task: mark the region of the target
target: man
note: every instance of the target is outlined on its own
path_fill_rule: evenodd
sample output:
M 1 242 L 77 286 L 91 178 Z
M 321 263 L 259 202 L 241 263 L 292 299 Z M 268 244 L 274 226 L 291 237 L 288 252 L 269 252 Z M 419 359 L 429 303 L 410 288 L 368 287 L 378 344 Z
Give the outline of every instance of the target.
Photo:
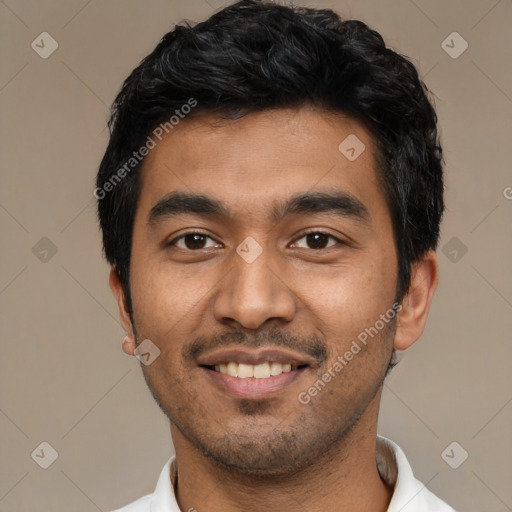
M 255 512 L 260 511 L 440 512 L 453 510 L 416 480 L 401 448 L 376 433 L 383 379 L 394 364 L 394 352 L 411 346 L 423 331 L 438 278 L 436 251 L 443 208 L 442 156 L 436 128 L 437 117 L 412 63 L 385 47 L 382 37 L 357 20 L 341 21 L 333 11 L 280 6 L 272 3 L 246 0 L 223 9 L 201 24 L 175 27 L 129 76 L 114 103 L 109 144 L 100 166 L 96 187 L 105 254 L 112 267 L 110 281 L 126 336 L 122 350 L 139 358 L 147 385 L 168 419 L 176 454 L 164 466 L 154 492 L 119 510 L 126 512 L 159 511 Z

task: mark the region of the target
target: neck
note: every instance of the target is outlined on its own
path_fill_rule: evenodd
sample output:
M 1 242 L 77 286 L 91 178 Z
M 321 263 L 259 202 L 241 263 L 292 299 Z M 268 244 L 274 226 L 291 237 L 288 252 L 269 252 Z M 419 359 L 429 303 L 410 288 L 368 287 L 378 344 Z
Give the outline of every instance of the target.
M 205 456 L 192 445 L 172 423 L 171 431 L 175 448 L 178 473 L 176 497 L 181 510 L 207 510 L 211 512 L 257 512 L 263 510 L 274 512 L 285 510 L 307 510 L 311 512 L 338 512 L 342 510 L 353 512 L 383 512 L 387 510 L 393 492 L 381 479 L 376 466 L 376 430 L 380 392 L 369 405 L 353 429 L 341 440 L 332 446 L 327 452 L 311 462 L 303 469 L 284 476 L 250 476 L 228 470 Z

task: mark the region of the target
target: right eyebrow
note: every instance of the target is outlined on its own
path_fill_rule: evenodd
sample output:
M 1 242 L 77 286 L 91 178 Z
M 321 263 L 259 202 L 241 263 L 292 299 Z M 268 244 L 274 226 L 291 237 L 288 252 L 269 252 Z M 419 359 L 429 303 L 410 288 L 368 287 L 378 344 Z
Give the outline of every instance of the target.
M 148 225 L 153 226 L 159 221 L 169 217 L 188 214 L 194 214 L 208 217 L 229 218 L 230 214 L 229 210 L 225 204 L 219 200 L 200 194 L 194 194 L 175 191 L 166 195 L 153 206 L 148 216 Z

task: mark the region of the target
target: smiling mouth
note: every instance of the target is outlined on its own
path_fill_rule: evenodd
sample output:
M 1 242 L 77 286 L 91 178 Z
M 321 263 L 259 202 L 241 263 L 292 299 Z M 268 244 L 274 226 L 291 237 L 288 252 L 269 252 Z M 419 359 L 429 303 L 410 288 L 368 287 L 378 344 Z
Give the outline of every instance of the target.
M 266 379 L 308 367 L 308 364 L 302 364 L 298 365 L 290 363 L 283 363 L 270 361 L 254 365 L 231 361 L 229 362 L 212 366 L 200 365 L 203 367 L 216 372 L 241 379 Z

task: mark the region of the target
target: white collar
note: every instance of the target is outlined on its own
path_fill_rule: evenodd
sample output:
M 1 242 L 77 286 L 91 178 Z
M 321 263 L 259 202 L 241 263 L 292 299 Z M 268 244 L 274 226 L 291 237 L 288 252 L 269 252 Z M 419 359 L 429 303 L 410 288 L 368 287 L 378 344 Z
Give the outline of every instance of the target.
M 376 460 L 379 473 L 385 482 L 394 487 L 394 491 L 387 512 L 455 512 L 455 510 L 437 497 L 415 478 L 410 465 L 402 449 L 394 442 L 382 436 L 377 436 Z M 166 463 L 161 472 L 154 493 L 143 497 L 117 512 L 181 512 L 176 501 L 173 487 L 177 476 L 176 471 L 175 456 L 172 456 Z
M 376 457 L 378 470 L 383 480 L 394 488 L 392 498 L 387 510 L 387 512 L 455 512 L 453 508 L 441 500 L 430 491 L 420 481 L 415 478 L 413 471 L 402 449 L 394 442 L 382 436 L 377 435 Z

